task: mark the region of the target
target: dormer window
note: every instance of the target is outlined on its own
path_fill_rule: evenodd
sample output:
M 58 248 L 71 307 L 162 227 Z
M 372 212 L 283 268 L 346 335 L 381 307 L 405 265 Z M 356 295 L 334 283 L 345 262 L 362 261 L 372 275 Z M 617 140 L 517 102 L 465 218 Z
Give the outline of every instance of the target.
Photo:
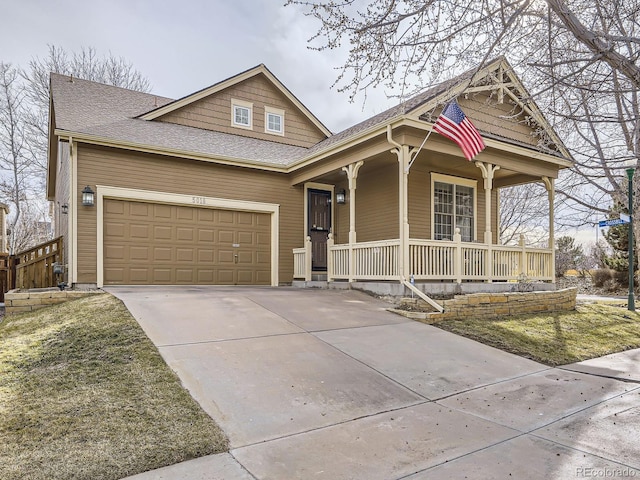
M 252 129 L 252 113 L 253 105 L 252 103 L 234 99 L 232 99 L 232 109 L 231 113 L 232 117 L 232 125 L 236 127 L 248 129 Z
M 284 136 L 284 110 L 274 108 L 265 106 L 265 132 L 268 133 Z

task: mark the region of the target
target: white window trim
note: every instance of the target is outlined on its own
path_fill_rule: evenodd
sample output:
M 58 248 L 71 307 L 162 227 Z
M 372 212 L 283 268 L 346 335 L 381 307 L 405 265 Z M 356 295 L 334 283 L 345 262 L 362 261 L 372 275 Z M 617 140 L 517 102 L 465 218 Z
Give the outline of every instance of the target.
M 284 123 L 285 119 L 284 114 L 285 116 L 285 111 L 281 109 L 273 108 L 274 107 L 265 106 L 265 133 L 277 135 L 284 136 L 284 130 L 285 128 Z M 269 114 L 279 116 L 281 119 L 281 130 L 275 130 L 269 129 Z
M 253 129 L 253 103 L 241 100 L 235 99 L 231 99 L 231 125 L 237 128 L 241 128 L 251 130 Z M 249 124 L 247 125 L 236 123 L 235 119 L 236 107 L 246 108 L 249 112 Z
M 469 187 L 473 188 L 473 230 L 472 241 L 477 241 L 477 227 L 478 223 L 477 210 L 477 189 L 478 181 L 470 179 L 435 173 L 431 173 L 431 193 L 430 197 L 431 207 L 431 239 L 435 241 L 435 207 L 434 202 L 435 182 L 439 182 Z

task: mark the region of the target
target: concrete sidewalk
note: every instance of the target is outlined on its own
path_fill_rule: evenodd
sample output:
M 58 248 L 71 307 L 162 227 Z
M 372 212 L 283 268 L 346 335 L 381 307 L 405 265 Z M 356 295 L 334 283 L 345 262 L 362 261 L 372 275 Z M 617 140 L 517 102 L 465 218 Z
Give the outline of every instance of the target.
M 640 477 L 640 352 L 634 351 L 560 368 L 551 368 L 386 312 L 387 304 L 358 292 L 271 288 L 205 287 L 121 287 L 107 289 L 123 300 L 194 397 L 230 437 L 231 451 L 131 477 L 137 480 L 164 479 L 360 479 L 499 478 L 558 479 L 595 477 L 620 478 Z

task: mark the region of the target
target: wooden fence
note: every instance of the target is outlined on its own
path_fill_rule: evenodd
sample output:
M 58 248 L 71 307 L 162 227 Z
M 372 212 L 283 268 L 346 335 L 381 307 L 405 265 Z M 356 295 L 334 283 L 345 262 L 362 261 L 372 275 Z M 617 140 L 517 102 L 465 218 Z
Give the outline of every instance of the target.
M 58 286 L 58 282 L 63 281 L 62 277 L 54 273 L 54 263 L 63 264 L 63 247 L 62 236 L 50 241 L 43 243 L 23 252 L 15 255 L 11 258 L 15 273 L 15 283 L 10 288 L 28 289 L 54 287 Z

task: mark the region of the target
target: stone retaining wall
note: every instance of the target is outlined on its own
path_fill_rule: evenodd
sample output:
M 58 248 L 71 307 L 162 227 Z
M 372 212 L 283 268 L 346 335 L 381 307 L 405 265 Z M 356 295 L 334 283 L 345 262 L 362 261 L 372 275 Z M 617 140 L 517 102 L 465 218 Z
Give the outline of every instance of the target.
M 452 299 L 443 301 L 444 313 L 429 314 L 429 320 L 476 318 L 493 318 L 512 315 L 567 311 L 575 310 L 577 289 L 575 288 L 553 291 L 544 291 L 521 293 L 482 293 L 456 296 Z
M 72 290 L 66 291 L 55 290 L 37 291 L 20 291 L 16 290 L 5 293 L 5 315 L 33 311 L 45 307 L 61 303 L 89 295 L 104 292 L 98 291 L 76 291 Z

